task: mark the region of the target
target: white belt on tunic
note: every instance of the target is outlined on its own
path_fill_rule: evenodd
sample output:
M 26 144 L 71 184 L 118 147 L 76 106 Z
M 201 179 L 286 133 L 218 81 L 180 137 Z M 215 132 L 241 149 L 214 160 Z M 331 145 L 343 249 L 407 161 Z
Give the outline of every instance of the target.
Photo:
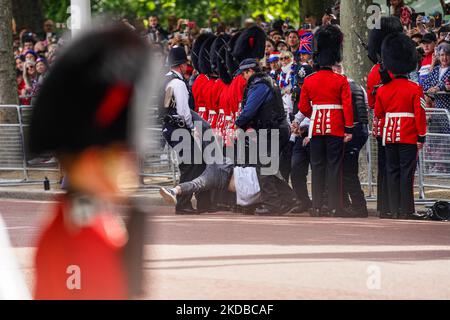
M 383 130 L 383 146 L 385 146 L 386 145 L 387 129 L 389 125 L 390 119 L 395 118 L 413 118 L 415 117 L 414 113 L 402 112 L 398 112 L 394 113 L 386 113 L 385 120 L 385 124 Z
M 324 104 L 322 105 L 313 105 L 313 110 L 311 118 L 311 123 L 309 127 L 309 132 L 308 137 L 312 139 L 314 126 L 315 124 L 315 120 L 317 113 L 317 111 L 322 110 L 343 110 L 343 106 L 342 105 L 332 104 Z

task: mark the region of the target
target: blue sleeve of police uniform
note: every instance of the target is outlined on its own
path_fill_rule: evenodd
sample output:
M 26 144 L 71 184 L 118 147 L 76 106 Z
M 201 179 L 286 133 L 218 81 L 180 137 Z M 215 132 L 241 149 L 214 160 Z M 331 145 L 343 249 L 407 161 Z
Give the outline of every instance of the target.
M 258 84 L 248 91 L 248 96 L 246 104 L 243 108 L 242 112 L 239 117 L 236 121 L 236 125 L 241 128 L 244 128 L 255 116 L 260 108 L 266 100 L 271 98 L 271 94 L 270 89 L 267 85 L 263 84 Z

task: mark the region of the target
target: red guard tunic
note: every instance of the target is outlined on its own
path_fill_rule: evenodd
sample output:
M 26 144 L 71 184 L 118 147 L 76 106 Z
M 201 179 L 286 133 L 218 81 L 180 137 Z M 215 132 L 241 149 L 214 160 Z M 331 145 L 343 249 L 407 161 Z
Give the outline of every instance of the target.
M 200 74 L 196 79 L 192 87 L 192 92 L 194 96 L 195 104 L 195 110 L 204 120 L 208 120 L 208 115 L 206 107 L 206 95 L 205 97 L 206 88 L 209 84 L 209 78 L 204 74 Z
M 343 137 L 347 127 L 350 130 L 353 126 L 353 115 L 352 98 L 350 86 L 346 77 L 338 74 L 328 69 L 322 69 L 306 78 L 302 87 L 299 105 L 299 110 L 307 117 L 311 119 L 310 132 L 309 136 L 324 135 L 329 135 Z
M 215 79 L 213 84 L 212 87 L 209 98 L 209 107 L 208 105 L 209 113 L 209 117 L 208 121 L 213 129 L 216 129 L 219 116 L 220 108 L 219 106 L 220 98 L 222 91 L 224 90 L 225 84 L 221 79 Z
M 65 221 L 67 212 L 66 206 L 68 202 L 63 199 L 56 207 L 55 217 L 39 239 L 36 257 L 36 275 L 35 298 L 48 300 L 71 299 L 103 299 L 127 299 L 127 286 L 126 276 L 122 259 L 123 249 L 127 240 L 127 235 L 115 216 L 108 213 L 99 213 L 93 217 L 89 225 L 81 226 L 76 230 L 70 230 Z M 70 286 L 76 283 L 69 278 L 79 276 L 79 289 Z
M 426 125 L 426 114 L 421 104 L 423 96 L 423 90 L 419 85 L 405 78 L 397 78 L 391 82 L 380 87 L 377 92 L 375 108 L 375 116 L 379 118 L 385 118 L 385 123 L 383 129 L 383 145 L 392 143 L 415 144 L 418 142 L 424 142 L 427 128 Z
M 236 115 L 239 111 L 239 106 L 243 99 L 245 89 L 247 84 L 246 80 L 241 76 L 243 75 L 239 75 L 235 77 L 230 85 L 229 94 L 229 109 L 232 113 L 235 119 L 236 118 L 238 117 Z
M 224 84 L 224 85 L 220 93 L 219 102 L 219 115 L 217 123 L 218 134 L 223 137 L 225 136 L 225 127 L 226 117 L 229 113 L 228 106 L 228 93 L 230 85 Z
M 368 101 L 369 107 L 373 110 L 375 107 L 376 98 L 376 94 L 377 90 L 382 84 L 381 76 L 379 71 L 381 66 L 380 64 L 376 64 L 371 70 L 368 76 L 367 83 L 367 89 Z M 384 119 L 374 116 L 373 121 L 373 127 L 372 132 L 373 136 L 378 137 L 382 137 L 382 129 L 384 125 Z M 394 75 L 389 71 L 390 78 L 394 78 Z

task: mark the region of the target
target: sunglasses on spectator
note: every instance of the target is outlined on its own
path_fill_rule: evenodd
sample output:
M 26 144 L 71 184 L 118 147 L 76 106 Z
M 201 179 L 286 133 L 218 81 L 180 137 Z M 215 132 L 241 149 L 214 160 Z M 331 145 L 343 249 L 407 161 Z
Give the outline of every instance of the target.
M 26 68 L 28 69 L 26 70 L 32 70 L 36 67 L 32 66 L 30 66 Z
M 288 60 L 291 58 L 289 57 L 281 57 L 280 59 L 281 61 Z

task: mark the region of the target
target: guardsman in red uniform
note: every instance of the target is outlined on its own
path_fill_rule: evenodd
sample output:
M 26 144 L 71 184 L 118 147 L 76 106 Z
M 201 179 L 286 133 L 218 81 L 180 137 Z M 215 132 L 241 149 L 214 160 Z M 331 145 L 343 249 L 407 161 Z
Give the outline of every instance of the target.
M 352 140 L 353 118 L 353 111 L 351 90 L 347 78 L 332 71 L 332 66 L 336 63 L 341 61 L 341 52 L 343 35 L 338 27 L 330 25 L 319 29 L 316 34 L 316 62 L 319 66 L 320 70 L 306 78 L 302 87 L 299 108 L 302 114 L 311 119 L 309 130 L 312 176 L 312 191 L 313 205 L 312 216 L 322 216 L 322 210 L 325 187 L 326 184 L 328 188 L 328 204 L 331 216 L 338 216 L 342 214 L 342 162 L 344 151 L 344 143 Z
M 402 32 L 403 28 L 399 18 L 392 16 L 390 17 L 382 17 L 380 23 L 380 28 L 375 28 L 370 31 L 368 44 L 369 56 L 370 60 L 375 64 L 368 76 L 367 83 L 367 91 L 369 107 L 373 110 L 375 106 L 376 94 L 378 89 L 383 83 L 386 84 L 394 77 L 383 65 L 381 61 L 381 48 L 383 40 L 391 33 Z M 377 210 L 381 218 L 389 217 L 389 198 L 387 190 L 387 181 L 385 178 L 385 149 L 382 143 L 382 129 L 384 125 L 384 119 L 374 116 L 373 119 L 372 135 L 377 138 L 378 148 L 378 153 L 377 157 L 378 163 L 377 186 Z
M 200 58 L 200 51 L 204 43 L 215 36 L 211 33 L 202 33 L 196 40 L 194 44 L 193 48 L 191 52 L 191 58 L 195 69 L 199 74 L 195 80 L 192 87 L 192 92 L 194 96 L 195 104 L 195 110 L 204 120 L 208 121 L 208 114 L 206 106 L 207 104 L 207 99 L 206 92 L 208 92 L 207 88 L 212 82 L 208 81 L 210 80 L 207 74 L 209 70 L 204 70 L 201 66 L 199 62 Z
M 124 27 L 107 27 L 88 33 L 75 40 L 65 49 L 45 80 L 34 107 L 30 129 L 30 150 L 37 154 L 51 152 L 56 154 L 69 182 L 66 193 L 55 206 L 49 222 L 39 237 L 35 261 L 36 276 L 35 299 L 130 299 L 132 276 L 137 276 L 142 268 L 140 264 L 135 268 L 130 268 L 130 260 L 125 261 L 123 257 L 130 257 L 132 241 L 138 234 L 126 230 L 122 221 L 115 209 L 115 202 L 120 195 L 119 175 L 130 169 L 130 164 L 136 161 L 132 155 L 127 136 L 130 130 L 129 121 L 132 116 L 132 104 L 134 93 L 146 72 L 145 61 L 149 61 L 148 48 L 144 41 Z M 130 217 L 140 228 L 145 222 L 141 213 Z M 61 108 L 61 101 L 65 101 L 65 108 Z
M 417 84 L 407 79 L 407 74 L 415 70 L 418 62 L 417 53 L 414 42 L 403 33 L 390 34 L 383 42 L 382 51 L 383 64 L 396 76 L 391 82 L 380 87 L 376 96 L 375 115 L 379 118 L 385 118 L 382 137 L 386 155 L 386 173 L 389 196 L 389 207 L 393 218 L 409 218 L 415 213 L 414 202 L 414 174 L 417 163 L 417 151 L 424 146 L 426 133 L 426 114 L 422 106 L 423 94 L 422 88 Z

